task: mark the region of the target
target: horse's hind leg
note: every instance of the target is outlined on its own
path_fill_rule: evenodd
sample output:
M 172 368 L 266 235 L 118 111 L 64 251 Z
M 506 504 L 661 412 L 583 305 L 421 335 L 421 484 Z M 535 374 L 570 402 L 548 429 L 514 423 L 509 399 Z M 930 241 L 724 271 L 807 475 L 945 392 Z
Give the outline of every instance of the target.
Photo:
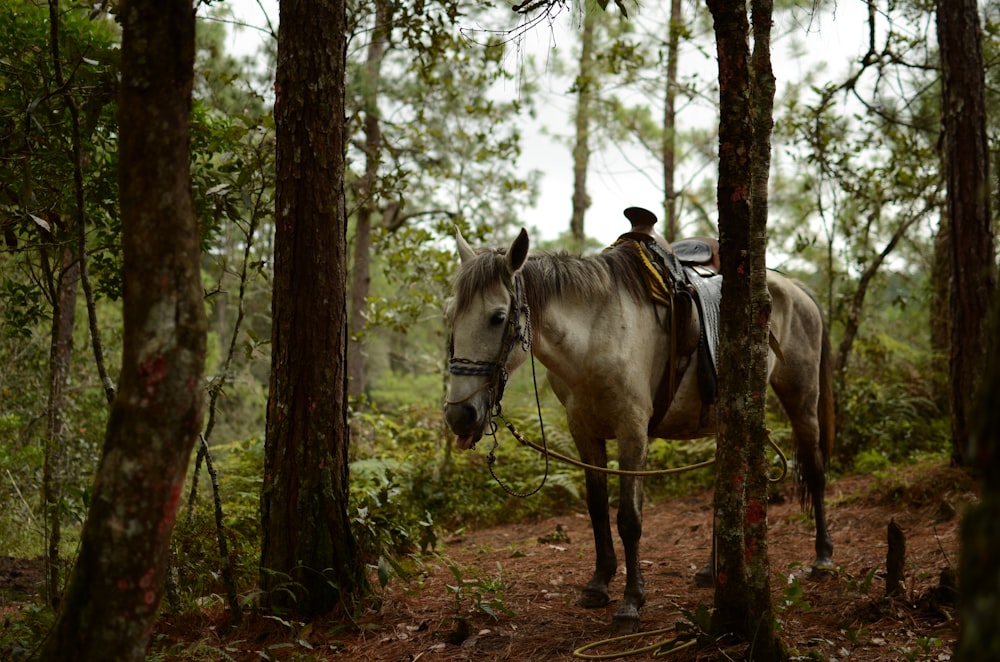
M 797 461 L 806 490 L 811 499 L 816 527 L 816 535 L 815 544 L 816 558 L 812 567 L 813 577 L 821 577 L 836 570 L 832 559 L 833 547 L 831 536 L 828 530 L 825 509 L 825 490 L 826 480 L 823 459 L 818 446 L 818 437 L 815 443 L 807 441 L 805 443 L 796 429 L 796 435 L 798 442 Z
M 825 488 L 826 484 L 825 463 L 820 440 L 820 422 L 816 412 L 817 395 L 815 390 L 795 388 L 786 388 L 779 382 L 771 382 L 790 419 L 796 444 L 796 456 L 798 469 L 807 494 L 810 498 L 816 527 L 815 551 L 817 555 L 812 567 L 813 576 L 818 577 L 835 570 L 832 559 L 833 547 L 832 540 L 828 530 L 825 509 Z
M 595 570 L 592 577 L 583 589 L 577 604 L 586 608 L 602 608 L 610 602 L 608 587 L 610 581 L 617 571 L 617 559 L 614 551 L 609 512 L 607 476 L 603 473 L 592 471 L 586 471 L 586 499 L 594 536 L 595 550 Z M 604 440 L 596 440 L 589 444 L 577 443 L 582 462 L 596 466 L 605 467 L 607 463 L 607 452 Z

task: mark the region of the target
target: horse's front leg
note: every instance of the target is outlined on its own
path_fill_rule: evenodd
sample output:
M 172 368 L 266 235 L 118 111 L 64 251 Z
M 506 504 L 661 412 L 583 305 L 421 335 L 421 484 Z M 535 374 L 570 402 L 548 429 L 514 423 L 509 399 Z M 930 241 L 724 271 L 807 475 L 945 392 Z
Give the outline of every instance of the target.
M 585 471 L 587 508 L 591 519 L 595 547 L 595 570 L 593 576 L 582 590 L 578 605 L 588 608 L 599 608 L 607 606 L 610 600 L 607 586 L 617 571 L 617 558 L 614 550 L 609 515 L 607 474 L 594 471 Z M 586 444 L 577 440 L 577 445 L 582 461 L 593 466 L 607 467 L 606 441 L 594 440 Z
M 642 530 L 643 482 L 641 477 L 622 476 L 620 481 L 621 489 L 620 505 L 617 519 L 618 531 L 623 543 L 626 566 L 626 585 L 622 603 L 614 616 L 613 627 L 615 631 L 623 634 L 639 631 L 639 612 L 645 602 L 644 580 L 641 569 L 639 554 L 639 546 Z M 620 440 L 620 466 L 627 470 L 641 470 L 645 468 L 647 438 L 643 436 L 629 445 Z

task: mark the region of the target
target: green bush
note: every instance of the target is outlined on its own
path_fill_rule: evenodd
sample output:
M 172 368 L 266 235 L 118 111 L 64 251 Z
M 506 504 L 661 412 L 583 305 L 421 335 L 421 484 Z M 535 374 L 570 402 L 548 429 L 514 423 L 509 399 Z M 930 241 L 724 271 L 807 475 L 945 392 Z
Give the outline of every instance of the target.
M 934 369 L 932 357 L 886 336 L 858 340 L 847 378 L 838 396 L 839 408 L 838 414 L 839 428 L 834 453 L 843 470 L 856 469 L 856 460 L 863 452 L 864 466 L 869 468 L 877 455 L 882 455 L 887 463 L 909 460 L 922 453 L 937 453 L 947 450 L 950 438 L 948 417 L 938 404 L 934 388 Z

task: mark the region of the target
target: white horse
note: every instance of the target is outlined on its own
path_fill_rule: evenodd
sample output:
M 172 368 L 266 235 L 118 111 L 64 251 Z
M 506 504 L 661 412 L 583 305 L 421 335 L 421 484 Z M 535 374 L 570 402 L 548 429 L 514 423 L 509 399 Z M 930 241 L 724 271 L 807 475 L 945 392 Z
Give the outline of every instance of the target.
M 549 383 L 566 410 L 568 425 L 582 462 L 599 467 L 607 467 L 607 440 L 617 440 L 620 469 L 645 470 L 649 437 L 684 440 L 714 433 L 714 407 L 703 401 L 697 377 L 699 318 L 690 297 L 674 297 L 673 325 L 669 306 L 653 302 L 648 294 L 645 269 L 635 250 L 623 245 L 592 257 L 545 254 L 528 256 L 529 238 L 523 229 L 508 249 L 475 251 L 458 235 L 459 266 L 449 313 L 452 337 L 450 381 L 444 415 L 461 449 L 470 449 L 483 435 L 498 404 L 508 374 L 522 364 L 531 351 L 547 369 Z M 825 467 L 833 442 L 833 404 L 827 330 L 815 299 L 794 281 L 769 271 L 768 286 L 772 297 L 771 332 L 780 347 L 780 360 L 772 349 L 769 358 L 769 381 L 791 421 L 797 448 L 797 463 L 814 511 L 816 528 L 814 572 L 832 569 L 832 542 L 827 530 L 824 505 Z M 639 556 L 643 493 L 641 477 L 622 476 L 617 526 L 625 550 L 626 582 L 623 599 L 612 625 L 618 631 L 637 631 L 645 594 Z M 610 523 L 606 474 L 590 470 L 586 472 L 587 502 L 596 548 L 596 567 L 577 604 L 597 609 L 609 603 L 608 584 L 618 570 Z M 672 383 L 665 394 L 662 384 Z

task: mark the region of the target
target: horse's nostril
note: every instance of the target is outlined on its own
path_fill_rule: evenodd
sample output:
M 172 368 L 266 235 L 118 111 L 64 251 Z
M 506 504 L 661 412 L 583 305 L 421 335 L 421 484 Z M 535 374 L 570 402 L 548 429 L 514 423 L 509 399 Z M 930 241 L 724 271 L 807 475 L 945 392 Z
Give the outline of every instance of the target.
M 461 403 L 457 404 L 450 404 L 446 406 L 445 414 L 448 425 L 456 434 L 467 434 L 472 432 L 477 420 L 477 411 L 475 407 L 468 403 Z

